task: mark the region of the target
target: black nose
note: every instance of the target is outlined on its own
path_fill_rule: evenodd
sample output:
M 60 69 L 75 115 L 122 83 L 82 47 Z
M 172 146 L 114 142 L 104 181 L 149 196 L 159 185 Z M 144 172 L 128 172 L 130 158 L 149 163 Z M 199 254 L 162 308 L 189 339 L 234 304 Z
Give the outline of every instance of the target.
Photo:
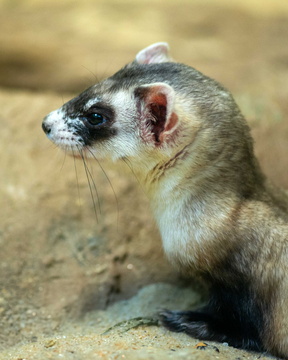
M 48 135 L 51 131 L 51 126 L 46 123 L 45 124 L 45 119 L 42 123 L 42 128 L 44 132 Z

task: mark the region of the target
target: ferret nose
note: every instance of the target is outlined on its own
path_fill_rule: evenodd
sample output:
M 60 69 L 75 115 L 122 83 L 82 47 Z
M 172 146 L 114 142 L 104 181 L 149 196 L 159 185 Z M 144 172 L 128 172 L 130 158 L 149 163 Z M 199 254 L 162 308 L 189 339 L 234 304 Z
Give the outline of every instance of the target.
M 47 124 L 47 122 L 45 122 L 45 118 L 42 123 L 42 128 L 46 135 L 48 135 L 51 131 L 51 125 Z

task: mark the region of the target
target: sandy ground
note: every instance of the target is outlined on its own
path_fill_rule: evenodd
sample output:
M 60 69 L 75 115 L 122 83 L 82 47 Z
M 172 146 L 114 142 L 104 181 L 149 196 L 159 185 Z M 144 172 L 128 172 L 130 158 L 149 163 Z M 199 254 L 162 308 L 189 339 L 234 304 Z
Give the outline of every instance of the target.
M 127 168 L 125 174 L 117 167 L 102 162 L 106 175 L 98 164 L 90 164 L 98 190 L 97 219 L 82 163 L 67 157 L 47 141 L 41 129 L 41 121 L 46 114 L 95 81 L 109 75 L 132 59 L 138 50 L 153 42 L 165 40 L 170 42 L 174 58 L 191 65 L 220 81 L 231 89 L 250 124 L 255 141 L 255 150 L 265 173 L 278 185 L 288 188 L 287 124 L 288 70 L 288 9 L 285 1 L 201 1 L 91 1 L 4 1 L 0 2 L 0 105 L 0 144 L 1 148 L 0 207 L 0 359 L 162 359 L 266 359 L 265 354 L 253 354 L 231 348 L 224 344 L 214 344 L 204 351 L 194 348 L 198 341 L 183 334 L 174 334 L 149 323 L 135 328 L 135 323 L 124 323 L 103 334 L 108 328 L 125 320 L 141 316 L 151 317 L 161 308 L 186 309 L 197 305 L 204 297 L 196 284 L 180 276 L 168 263 L 163 254 L 159 234 L 151 216 L 146 197 Z

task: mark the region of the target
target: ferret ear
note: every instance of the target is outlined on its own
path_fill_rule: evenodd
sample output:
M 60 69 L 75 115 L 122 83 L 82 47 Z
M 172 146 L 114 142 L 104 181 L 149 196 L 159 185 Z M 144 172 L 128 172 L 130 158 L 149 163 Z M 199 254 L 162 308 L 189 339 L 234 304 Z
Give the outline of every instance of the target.
M 141 135 L 144 141 L 148 142 L 152 142 L 156 145 L 162 145 L 163 143 L 167 143 L 171 140 L 178 125 L 178 117 L 174 109 L 175 93 L 172 87 L 164 83 L 155 83 L 153 84 L 141 86 L 135 90 L 135 94 L 139 101 L 139 106 L 138 107 L 140 114 L 140 125 Z
M 160 42 L 150 45 L 151 46 L 145 48 L 139 52 L 136 56 L 136 62 L 140 64 L 146 64 L 159 63 L 172 61 L 172 60 L 169 55 L 169 47 L 168 43 L 164 42 Z

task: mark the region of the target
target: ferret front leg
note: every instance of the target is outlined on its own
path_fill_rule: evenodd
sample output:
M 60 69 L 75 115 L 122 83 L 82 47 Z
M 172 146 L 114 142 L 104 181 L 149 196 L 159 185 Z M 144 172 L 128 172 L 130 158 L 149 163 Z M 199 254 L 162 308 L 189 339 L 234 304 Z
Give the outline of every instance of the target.
M 200 340 L 207 340 L 221 342 L 227 342 L 230 346 L 257 351 L 263 351 L 263 347 L 261 341 L 255 337 L 247 335 L 242 331 L 241 326 L 235 318 L 227 322 L 227 317 L 223 320 L 218 316 L 213 315 L 207 307 L 205 307 L 196 311 L 174 311 L 164 310 L 159 315 L 161 324 L 170 330 L 176 332 L 183 332 Z

